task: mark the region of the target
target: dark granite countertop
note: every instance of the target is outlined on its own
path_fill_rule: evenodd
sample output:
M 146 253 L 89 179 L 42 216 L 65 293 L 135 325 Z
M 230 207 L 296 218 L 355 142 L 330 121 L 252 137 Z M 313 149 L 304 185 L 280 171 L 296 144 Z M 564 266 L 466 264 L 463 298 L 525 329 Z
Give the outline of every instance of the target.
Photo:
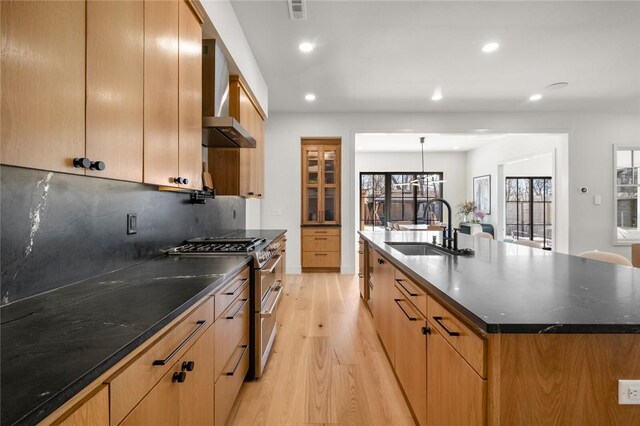
M 441 233 L 421 231 L 405 232 L 359 232 L 363 237 L 374 245 L 427 290 L 450 304 L 487 333 L 640 333 L 640 269 L 616 265 L 518 245 L 460 235 L 460 248 L 474 248 L 475 256 L 406 256 L 393 248 L 385 242 L 430 242 L 432 237 Z
M 0 307 L 1 329 L 1 425 L 22 424 L 34 424 L 43 419 L 207 294 L 213 291 L 248 263 L 250 258 L 245 256 L 223 257 L 167 257 L 163 256 L 146 262 Z

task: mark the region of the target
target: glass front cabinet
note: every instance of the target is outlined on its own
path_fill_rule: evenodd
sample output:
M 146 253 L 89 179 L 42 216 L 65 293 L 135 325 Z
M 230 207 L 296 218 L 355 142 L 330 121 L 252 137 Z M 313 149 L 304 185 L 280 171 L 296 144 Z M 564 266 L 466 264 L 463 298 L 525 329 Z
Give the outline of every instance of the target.
M 340 221 L 340 143 L 329 141 L 321 144 L 315 139 L 311 145 L 303 141 L 302 150 L 302 225 L 338 225 Z

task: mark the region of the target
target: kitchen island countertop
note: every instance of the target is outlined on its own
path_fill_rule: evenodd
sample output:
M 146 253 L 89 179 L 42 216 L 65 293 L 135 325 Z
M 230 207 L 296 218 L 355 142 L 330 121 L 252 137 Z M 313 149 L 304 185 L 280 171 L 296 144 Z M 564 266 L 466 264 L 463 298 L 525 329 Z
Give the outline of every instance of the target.
M 460 235 L 460 248 L 471 248 L 476 251 L 474 256 L 420 256 L 404 255 L 387 242 L 429 242 L 441 233 L 424 231 L 380 232 L 362 231 L 360 235 L 426 290 L 452 306 L 483 331 L 489 333 L 640 333 L 640 269 L 616 265 L 558 253 L 464 235 Z

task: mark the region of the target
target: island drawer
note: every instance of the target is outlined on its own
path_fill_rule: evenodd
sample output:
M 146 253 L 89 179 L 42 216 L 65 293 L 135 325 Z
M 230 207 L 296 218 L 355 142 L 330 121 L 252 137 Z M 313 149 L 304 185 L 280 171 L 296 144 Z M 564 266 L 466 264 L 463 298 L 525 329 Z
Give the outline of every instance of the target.
M 215 305 L 215 315 L 216 319 L 222 315 L 222 314 L 229 306 L 250 284 L 250 268 L 247 266 L 218 292 L 214 295 Z
M 417 284 L 405 276 L 403 273 L 396 269 L 395 272 L 395 278 L 396 286 L 408 301 L 409 301 L 417 308 L 420 313 L 426 317 L 428 317 L 427 302 L 427 296 L 425 291 L 420 288 Z
M 214 377 L 218 378 L 223 371 L 224 367 L 232 356 L 243 336 L 248 335 L 250 319 L 249 287 L 247 286 L 244 290 L 229 306 L 216 321 L 214 325 L 215 329 L 216 342 L 215 351 L 215 372 Z
M 303 236 L 303 246 L 305 251 L 333 252 L 340 251 L 340 236 L 336 235 L 327 235 L 319 234 L 321 235 L 309 236 Z
M 302 227 L 302 237 L 311 236 L 340 236 L 340 227 Z
M 428 319 L 438 331 L 481 377 L 486 378 L 485 361 L 485 340 L 472 331 L 432 297 L 428 296 L 427 299 L 428 306 L 427 310 L 429 314 Z
M 204 332 L 214 321 L 214 298 L 208 297 L 205 302 L 201 304 L 153 343 L 133 361 L 121 370 L 110 382 L 110 399 L 111 425 L 119 424 L 127 415 L 160 380 L 173 367 L 175 363 Z

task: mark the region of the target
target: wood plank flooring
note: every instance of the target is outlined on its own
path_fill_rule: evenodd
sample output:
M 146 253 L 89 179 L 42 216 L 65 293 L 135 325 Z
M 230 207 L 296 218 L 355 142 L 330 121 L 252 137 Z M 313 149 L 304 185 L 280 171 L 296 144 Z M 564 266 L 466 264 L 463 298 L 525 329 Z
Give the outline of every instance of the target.
M 278 312 L 278 333 L 271 357 L 262 378 L 258 381 L 244 383 L 237 401 L 230 415 L 229 424 L 241 426 L 252 425 L 415 425 L 414 421 L 373 327 L 372 318 L 359 294 L 357 276 L 329 273 L 287 275 L 287 285 Z

